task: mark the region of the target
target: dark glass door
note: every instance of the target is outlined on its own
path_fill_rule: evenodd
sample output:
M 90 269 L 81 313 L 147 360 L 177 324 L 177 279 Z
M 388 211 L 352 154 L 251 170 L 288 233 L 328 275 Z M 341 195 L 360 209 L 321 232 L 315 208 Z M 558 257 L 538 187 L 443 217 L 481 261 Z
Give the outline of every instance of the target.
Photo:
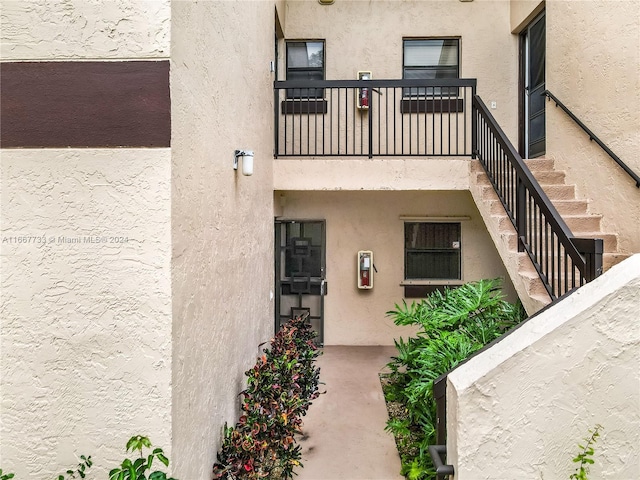
M 293 317 L 308 312 L 310 322 L 318 333 L 317 343 L 323 346 L 324 298 L 327 291 L 325 261 L 325 220 L 275 220 L 275 280 L 276 284 L 275 329 L 279 331 L 280 325 Z
M 545 89 L 545 58 L 546 54 L 545 25 L 544 11 L 540 16 L 535 19 L 527 28 L 523 34 L 524 38 L 525 72 L 524 84 L 525 124 L 525 158 L 534 158 L 545 154 L 545 103 L 546 97 L 542 95 Z

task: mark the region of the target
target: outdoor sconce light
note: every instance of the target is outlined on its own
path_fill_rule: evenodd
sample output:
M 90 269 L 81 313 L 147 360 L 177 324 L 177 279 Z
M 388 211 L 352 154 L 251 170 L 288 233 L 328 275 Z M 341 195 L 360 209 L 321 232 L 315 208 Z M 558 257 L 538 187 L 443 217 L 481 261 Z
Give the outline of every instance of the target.
M 234 170 L 238 170 L 238 160 L 240 156 L 242 159 L 242 174 L 246 176 L 251 176 L 253 173 L 253 163 L 254 151 L 235 150 L 234 157 Z
M 334 0 L 318 0 L 319 3 L 323 5 L 330 5 L 334 3 Z

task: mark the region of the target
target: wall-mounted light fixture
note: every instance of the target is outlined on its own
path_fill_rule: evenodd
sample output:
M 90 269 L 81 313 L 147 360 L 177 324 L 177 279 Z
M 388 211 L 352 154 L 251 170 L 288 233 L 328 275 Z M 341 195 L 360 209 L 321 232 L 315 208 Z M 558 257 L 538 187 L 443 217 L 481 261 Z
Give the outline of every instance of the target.
M 246 176 L 251 176 L 253 173 L 253 162 L 254 152 L 246 150 L 235 150 L 234 157 L 234 163 L 233 167 L 236 171 L 238 168 L 239 158 L 242 158 L 242 174 Z
M 334 0 L 318 0 L 319 3 L 323 5 L 330 5 L 334 3 Z

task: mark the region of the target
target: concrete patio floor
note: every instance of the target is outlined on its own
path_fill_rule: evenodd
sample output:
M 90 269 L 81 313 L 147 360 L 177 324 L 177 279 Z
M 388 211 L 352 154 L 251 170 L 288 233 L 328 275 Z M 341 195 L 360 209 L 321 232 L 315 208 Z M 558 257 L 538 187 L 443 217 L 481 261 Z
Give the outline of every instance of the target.
M 384 431 L 388 415 L 378 375 L 396 350 L 391 346 L 326 346 L 318 361 L 321 371 L 320 380 L 326 385 L 321 385 L 320 391 L 327 391 L 313 402 L 303 422 L 303 435 L 299 440 L 302 447 L 302 462 L 304 467 L 297 470 L 297 480 L 404 480 L 399 473 L 401 466 L 393 435 Z

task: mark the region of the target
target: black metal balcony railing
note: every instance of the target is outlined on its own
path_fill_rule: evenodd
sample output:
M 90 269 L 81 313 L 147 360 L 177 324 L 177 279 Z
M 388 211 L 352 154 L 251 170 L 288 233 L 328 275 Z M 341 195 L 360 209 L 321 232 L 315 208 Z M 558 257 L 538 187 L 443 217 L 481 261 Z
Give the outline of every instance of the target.
M 368 156 L 465 156 L 478 157 L 517 232 L 519 250 L 527 252 L 551 299 L 555 300 L 596 277 L 602 272 L 602 240 L 577 238 L 572 233 L 487 108 L 476 94 L 476 79 L 443 79 L 439 80 L 353 80 L 319 81 L 275 81 L 274 85 L 275 157 Z M 367 102 L 358 102 L 364 96 Z
M 275 156 L 365 156 L 371 158 L 375 156 L 468 156 L 472 154 L 473 132 L 472 99 L 476 89 L 476 79 L 444 79 L 440 80 L 352 80 L 330 81 L 274 81 Z M 359 108 L 358 100 L 366 96 L 366 108 Z

